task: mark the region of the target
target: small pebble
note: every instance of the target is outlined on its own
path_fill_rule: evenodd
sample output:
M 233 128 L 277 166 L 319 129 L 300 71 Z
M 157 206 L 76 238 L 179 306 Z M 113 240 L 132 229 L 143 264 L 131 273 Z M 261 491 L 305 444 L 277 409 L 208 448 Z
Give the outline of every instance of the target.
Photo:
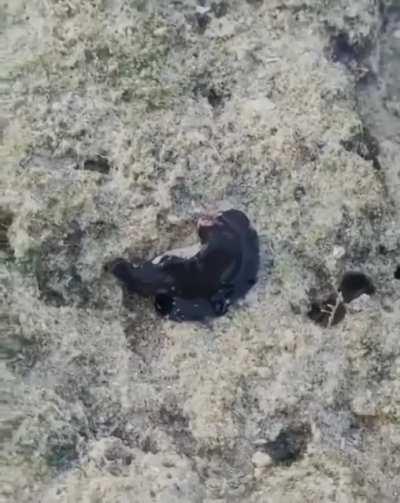
M 259 451 L 258 451 L 253 455 L 252 459 L 252 463 L 257 467 L 260 468 L 264 468 L 268 466 L 272 465 L 272 458 L 267 454 L 263 452 Z
M 167 32 L 168 31 L 166 27 L 160 27 L 153 31 L 154 36 L 159 37 L 163 37 Z
M 344 257 L 346 252 L 345 248 L 341 246 L 335 246 L 333 249 L 333 257 L 336 259 L 340 259 Z

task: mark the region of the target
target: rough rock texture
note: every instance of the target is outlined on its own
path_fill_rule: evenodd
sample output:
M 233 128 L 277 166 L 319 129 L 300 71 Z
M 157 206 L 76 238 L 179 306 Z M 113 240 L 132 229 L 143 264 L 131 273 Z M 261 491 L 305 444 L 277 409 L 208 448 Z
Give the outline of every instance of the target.
M 400 10 L 397 2 L 368 0 L 215 0 L 211 1 L 117 0 L 14 0 L 0 5 L 0 502 L 87 503 L 159 503 L 398 502 L 400 497 L 400 284 L 394 275 L 400 261 L 399 201 L 400 121 Z M 244 209 L 258 230 L 263 252 L 259 284 L 238 308 L 210 324 L 178 324 L 158 319 L 150 303 L 136 297 L 123 301 L 119 286 L 102 268 L 112 258 L 123 255 L 137 261 L 195 242 L 194 221 L 201 210 L 232 208 Z M 341 323 L 329 328 L 314 323 L 307 315 L 312 298 L 337 289 L 344 271 L 360 270 L 372 280 L 377 293 L 354 300 Z

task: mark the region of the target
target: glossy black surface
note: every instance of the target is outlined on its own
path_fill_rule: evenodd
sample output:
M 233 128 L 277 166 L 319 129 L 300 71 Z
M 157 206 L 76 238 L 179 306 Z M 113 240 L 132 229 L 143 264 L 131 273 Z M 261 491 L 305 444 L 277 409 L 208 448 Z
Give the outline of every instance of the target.
M 125 259 L 116 259 L 111 266 L 111 271 L 126 287 L 131 292 L 146 296 L 155 296 L 155 309 L 162 315 L 178 321 L 191 320 L 201 320 L 205 318 L 224 315 L 232 303 L 244 296 L 256 282 L 259 265 L 259 245 L 257 233 L 251 226 L 249 220 L 243 212 L 236 210 L 229 210 L 216 215 L 201 218 L 198 223 L 198 232 L 202 247 L 196 255 L 186 258 L 165 254 L 158 263 L 148 262 L 135 268 Z

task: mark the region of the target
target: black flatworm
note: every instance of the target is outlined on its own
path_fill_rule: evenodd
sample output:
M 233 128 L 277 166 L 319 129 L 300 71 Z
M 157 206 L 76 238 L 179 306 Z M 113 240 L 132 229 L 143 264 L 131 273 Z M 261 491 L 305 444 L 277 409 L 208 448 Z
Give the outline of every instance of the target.
M 111 271 L 125 286 L 129 291 L 145 296 L 155 297 L 155 308 L 162 315 L 177 321 L 192 320 L 200 320 L 210 317 L 220 316 L 226 313 L 230 305 L 245 295 L 256 282 L 259 265 L 259 244 L 257 232 L 253 229 L 246 215 L 238 210 L 231 209 L 215 215 L 200 217 L 197 228 L 201 244 L 200 250 L 191 257 L 183 258 L 170 252 L 136 267 L 124 259 L 115 259 L 110 266 Z

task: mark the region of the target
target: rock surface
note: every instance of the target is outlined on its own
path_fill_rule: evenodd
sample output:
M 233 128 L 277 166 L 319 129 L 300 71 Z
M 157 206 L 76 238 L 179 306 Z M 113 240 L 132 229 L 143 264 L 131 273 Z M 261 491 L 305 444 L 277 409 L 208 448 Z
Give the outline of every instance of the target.
M 160 502 L 164 503 L 397 502 L 400 497 L 400 348 L 399 234 L 400 198 L 399 6 L 391 0 L 239 0 L 225 1 L 99 0 L 37 1 L 15 0 L 0 5 L 0 503 Z M 240 306 L 208 326 L 159 320 L 148 301 L 135 297 L 123 301 L 120 289 L 104 271 L 103 264 L 121 255 L 138 262 L 195 242 L 193 224 L 200 212 L 242 208 L 258 230 L 262 252 L 259 283 Z M 327 328 L 306 317 L 314 294 L 324 296 L 337 287 L 344 271 L 359 270 L 372 280 L 377 293 L 350 310 L 339 324 Z M 255 453 L 272 455 L 271 446 L 279 440 L 290 450 L 290 463 L 273 462 L 266 470 L 254 470 Z

